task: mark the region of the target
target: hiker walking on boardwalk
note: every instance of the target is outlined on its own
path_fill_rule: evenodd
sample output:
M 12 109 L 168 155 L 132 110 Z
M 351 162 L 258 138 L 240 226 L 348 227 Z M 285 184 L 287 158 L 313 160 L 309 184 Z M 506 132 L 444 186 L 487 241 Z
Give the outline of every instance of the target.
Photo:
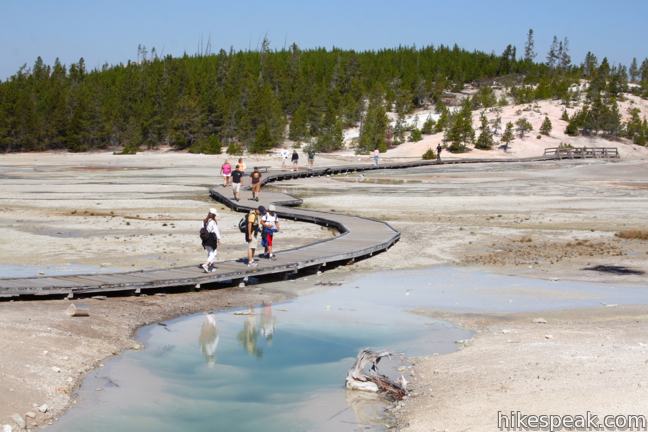
M 237 164 L 238 165 L 241 172 L 245 175 L 246 169 L 247 167 L 245 163 L 243 158 L 239 158 Z
M 259 201 L 259 197 L 261 189 L 261 178 L 262 176 L 260 172 L 256 166 L 255 166 L 253 171 L 251 174 L 252 197 L 253 200 L 258 201 Z
M 275 232 L 279 231 L 279 220 L 275 206 L 271 204 L 268 208 L 268 211 L 261 217 L 262 233 L 262 245 L 264 248 L 265 253 L 264 254 L 266 258 L 275 259 L 275 255 L 273 253 L 273 237 Z
M 243 175 L 239 165 L 236 165 L 235 169 L 232 173 L 231 178 L 232 176 L 232 187 L 234 199 L 236 201 L 240 201 L 240 195 L 241 183 Z
M 308 161 L 308 165 L 310 169 L 313 169 L 315 154 L 315 150 L 312 145 L 310 145 L 307 150 Z
M 288 150 L 288 149 L 283 148 L 280 152 L 280 156 L 282 159 L 282 163 L 281 167 L 283 169 L 281 170 L 286 169 L 288 161 L 290 154 Z
M 256 209 L 250 210 L 247 219 L 245 238 L 248 247 L 247 252 L 247 263 L 248 267 L 255 267 L 257 263 L 254 258 L 255 252 L 258 248 L 259 236 L 261 229 L 261 215 L 266 212 L 264 206 L 260 206 Z
M 291 157 L 291 161 L 293 165 L 293 171 L 297 171 L 298 170 L 299 156 L 296 149 L 294 149 Z
M 207 260 L 201 266 L 205 272 L 215 271 L 214 265 L 215 266 L 217 254 L 217 249 L 220 242 L 221 236 L 216 219 L 217 217 L 217 210 L 212 207 L 203 222 L 203 226 L 200 231 L 200 235 L 203 247 L 207 253 Z
M 436 154 L 436 158 L 437 162 L 440 162 L 441 160 L 441 156 L 442 148 L 441 143 L 439 143 L 436 148 L 437 152 Z
M 222 164 L 220 172 L 224 179 L 223 187 L 224 186 L 225 187 L 229 186 L 231 181 L 232 167 L 228 160 L 224 160 L 226 161 Z
M 379 165 L 380 153 L 379 149 L 377 148 L 373 150 L 372 156 L 374 164 L 376 167 Z

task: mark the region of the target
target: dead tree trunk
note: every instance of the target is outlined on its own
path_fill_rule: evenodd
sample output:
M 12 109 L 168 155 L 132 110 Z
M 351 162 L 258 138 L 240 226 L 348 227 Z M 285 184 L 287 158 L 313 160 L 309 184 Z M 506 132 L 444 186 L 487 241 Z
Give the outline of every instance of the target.
M 346 378 L 346 388 L 352 390 L 356 390 L 380 393 L 384 393 L 389 398 L 395 400 L 401 400 L 408 394 L 404 386 L 379 373 L 377 368 L 380 361 L 383 357 L 388 357 L 392 354 L 388 352 L 377 352 L 367 349 L 363 349 L 358 355 L 355 364 L 349 371 Z

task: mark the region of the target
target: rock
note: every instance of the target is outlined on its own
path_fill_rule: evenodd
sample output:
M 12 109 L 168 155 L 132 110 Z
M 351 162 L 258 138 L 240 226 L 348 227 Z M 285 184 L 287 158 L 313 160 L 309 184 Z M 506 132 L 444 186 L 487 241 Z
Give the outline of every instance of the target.
M 47 412 L 49 407 L 48 406 L 47 404 L 43 404 L 38 407 L 38 411 L 42 413 L 46 413 Z
M 541 318 L 534 318 L 532 322 L 536 324 L 547 324 L 547 320 L 543 318 L 539 317 Z
M 93 296 L 92 299 L 99 300 L 106 300 L 107 298 L 107 296 L 99 295 L 95 296 Z
M 502 329 L 501 332 L 503 334 L 507 334 L 511 333 L 511 330 L 509 329 Z
M 8 424 L 4 424 L 2 427 L 2 432 L 12 432 L 13 430 L 12 426 Z
M 51 368 L 53 372 L 58 373 L 62 372 L 61 371 L 61 368 L 60 368 L 56 366 L 52 366 Z
M 30 411 L 25 413 L 25 417 L 33 419 L 36 417 L 36 413 L 32 412 L 34 411 Z
M 16 424 L 20 429 L 24 429 L 26 426 L 25 420 L 18 414 L 16 413 L 11 416 L 11 418 Z
M 548 340 L 553 339 L 553 336 L 549 334 L 547 334 L 543 337 Z

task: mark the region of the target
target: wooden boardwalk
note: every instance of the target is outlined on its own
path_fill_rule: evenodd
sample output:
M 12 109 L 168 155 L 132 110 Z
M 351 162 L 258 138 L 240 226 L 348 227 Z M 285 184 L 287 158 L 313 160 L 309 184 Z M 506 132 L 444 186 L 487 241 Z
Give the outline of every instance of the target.
M 211 197 L 236 211 L 243 212 L 262 204 L 267 207 L 271 202 L 275 204 L 280 218 L 312 223 L 337 229 L 340 234 L 335 237 L 292 249 L 276 252 L 277 260 L 260 259 L 257 268 L 248 268 L 245 261 L 218 261 L 216 272 L 206 273 L 196 265 L 163 269 L 102 274 L 90 274 L 20 278 L 0 278 L 0 298 L 30 298 L 47 296 L 68 297 L 104 294 L 135 294 L 171 288 L 188 289 L 233 285 L 248 281 L 252 278 L 259 280 L 270 277 L 290 277 L 303 272 L 315 271 L 342 264 L 349 264 L 385 251 L 399 240 L 401 234 L 387 223 L 360 217 L 296 208 L 301 203 L 300 199 L 282 193 L 264 190 L 261 202 L 250 201 L 251 191 L 242 191 L 242 201 L 231 201 L 231 188 L 215 187 L 210 190 Z M 424 166 L 494 162 L 525 162 L 551 160 L 558 157 L 548 157 L 517 159 L 462 159 L 458 160 L 401 162 L 382 164 L 378 167 L 369 164 L 334 166 L 294 172 L 286 171 L 271 171 L 264 178 L 263 183 L 317 176 L 323 176 L 379 169 L 400 169 Z M 240 233 L 242 246 L 244 235 Z M 241 248 L 242 255 L 246 252 Z

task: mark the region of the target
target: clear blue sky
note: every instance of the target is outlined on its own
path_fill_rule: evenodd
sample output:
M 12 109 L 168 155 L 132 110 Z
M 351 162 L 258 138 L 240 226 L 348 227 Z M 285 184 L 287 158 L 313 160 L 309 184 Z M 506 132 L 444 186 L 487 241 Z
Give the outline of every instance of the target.
M 521 52 L 528 28 L 534 28 L 536 35 L 536 49 L 543 60 L 553 35 L 569 38 L 573 61 L 580 63 L 588 49 L 601 57 L 606 56 L 614 63 L 629 63 L 634 55 L 640 60 L 648 56 L 648 0 L 534 0 L 455 0 L 451 1 L 417 0 L 328 0 L 319 2 L 304 0 L 183 0 L 0 0 L 0 80 L 9 77 L 24 63 L 31 65 L 39 54 L 49 64 L 57 57 L 66 64 L 84 57 L 89 68 L 97 67 L 106 62 L 117 63 L 136 58 L 137 44 L 155 48 L 163 54 L 180 55 L 184 52 L 196 53 L 201 40 L 211 39 L 214 49 L 233 47 L 239 49 L 256 48 L 266 33 L 273 48 L 279 48 L 294 41 L 304 48 L 317 46 L 368 49 L 402 45 L 457 44 L 462 47 L 500 53 L 508 43 L 514 43 Z

